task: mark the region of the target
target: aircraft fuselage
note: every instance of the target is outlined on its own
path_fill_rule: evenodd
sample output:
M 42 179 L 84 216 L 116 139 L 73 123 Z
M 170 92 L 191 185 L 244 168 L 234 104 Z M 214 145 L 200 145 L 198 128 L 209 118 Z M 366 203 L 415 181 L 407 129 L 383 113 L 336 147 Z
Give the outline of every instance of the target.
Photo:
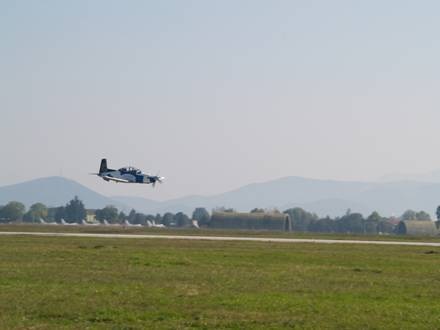
M 121 168 L 117 170 L 108 168 L 106 159 L 102 159 L 101 162 L 99 173 L 95 173 L 105 181 L 112 181 L 120 183 L 129 183 L 148 184 L 152 184 L 154 187 L 157 182 L 161 183 L 164 178 L 157 175 L 151 175 L 143 173 L 142 171 L 134 167 L 129 166 Z

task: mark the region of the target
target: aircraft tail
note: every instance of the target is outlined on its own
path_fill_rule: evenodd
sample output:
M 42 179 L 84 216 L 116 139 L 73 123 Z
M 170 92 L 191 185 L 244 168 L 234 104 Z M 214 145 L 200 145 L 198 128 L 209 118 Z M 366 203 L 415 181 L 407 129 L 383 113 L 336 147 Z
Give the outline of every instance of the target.
M 102 172 L 107 172 L 108 170 L 107 165 L 107 161 L 106 159 L 102 159 L 101 162 L 100 168 L 99 170 L 99 174 L 104 173 Z

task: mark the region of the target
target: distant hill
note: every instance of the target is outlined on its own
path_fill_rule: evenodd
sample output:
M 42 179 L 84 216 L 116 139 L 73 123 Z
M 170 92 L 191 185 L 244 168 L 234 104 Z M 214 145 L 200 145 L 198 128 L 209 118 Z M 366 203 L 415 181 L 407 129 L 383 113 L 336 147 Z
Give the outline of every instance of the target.
M 407 209 L 424 210 L 433 215 L 440 202 L 440 183 L 404 181 L 400 182 L 354 182 L 330 180 L 320 180 L 297 177 L 287 177 L 276 180 L 247 185 L 238 189 L 224 193 L 210 196 L 192 196 L 160 202 L 154 202 L 147 200 L 143 203 L 141 199 L 137 199 L 137 210 L 150 213 L 162 213 L 166 211 L 174 212 L 181 211 L 190 214 L 195 207 L 205 207 L 209 209 L 221 206 L 230 207 L 240 211 L 248 211 L 255 207 L 270 208 L 276 207 L 281 210 L 297 206 L 302 207 L 321 216 L 329 215 L 333 217 L 343 215 L 347 209 L 367 215 L 376 210 L 385 216 L 400 215 Z
M 239 211 L 248 211 L 255 207 L 262 208 L 276 208 L 283 210 L 292 207 L 298 206 L 322 216 L 329 215 L 333 217 L 343 215 L 347 209 L 367 215 L 375 210 L 385 216 L 401 215 L 406 209 L 423 210 L 433 215 L 440 202 L 440 183 L 419 182 L 411 181 L 389 182 L 350 182 L 331 180 L 320 180 L 297 177 L 287 177 L 267 182 L 250 184 L 231 191 L 210 196 L 191 196 L 165 201 L 157 201 L 145 199 L 140 197 L 120 196 L 109 197 L 101 195 L 74 181 L 60 177 L 48 177 L 8 186 L 0 187 L 0 206 L 12 200 L 22 201 L 27 207 L 33 203 L 41 202 L 49 206 L 57 206 L 64 205 L 76 195 L 83 200 L 87 208 L 101 208 L 107 205 L 111 204 L 126 212 L 132 208 L 150 214 L 181 211 L 190 215 L 195 207 L 204 207 L 210 210 L 216 207 L 232 207 Z
M 385 182 L 408 181 L 424 182 L 431 183 L 440 183 L 440 170 L 436 170 L 427 173 L 409 174 L 396 173 L 390 174 L 383 176 L 378 181 Z
M 101 208 L 110 204 L 114 205 L 121 209 L 129 209 L 129 207 L 123 203 L 115 201 L 92 190 L 72 180 L 61 177 L 47 177 L 12 185 L 0 187 L 0 205 L 3 205 L 10 201 L 15 200 L 24 203 L 27 207 L 36 202 L 41 202 L 48 206 L 63 206 L 75 196 L 78 196 L 85 204 L 87 208 Z

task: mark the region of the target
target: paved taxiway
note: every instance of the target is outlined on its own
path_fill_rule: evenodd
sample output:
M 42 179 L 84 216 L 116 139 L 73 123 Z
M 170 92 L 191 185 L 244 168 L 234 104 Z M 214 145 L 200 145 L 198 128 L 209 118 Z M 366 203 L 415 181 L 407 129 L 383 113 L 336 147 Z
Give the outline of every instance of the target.
M 283 238 L 251 237 L 232 237 L 210 236 L 194 236 L 172 235 L 159 235 L 137 234 L 110 234 L 88 233 L 61 233 L 39 232 L 0 232 L 0 236 L 33 236 L 56 237 L 78 237 L 101 238 L 119 238 L 142 239 L 160 239 L 183 240 L 197 240 L 220 241 L 240 241 L 284 243 L 305 243 L 328 244 L 360 244 L 383 245 L 420 246 L 425 246 L 440 247 L 440 242 L 419 242 L 397 241 L 383 241 L 361 240 L 342 240 L 320 239 L 305 239 Z

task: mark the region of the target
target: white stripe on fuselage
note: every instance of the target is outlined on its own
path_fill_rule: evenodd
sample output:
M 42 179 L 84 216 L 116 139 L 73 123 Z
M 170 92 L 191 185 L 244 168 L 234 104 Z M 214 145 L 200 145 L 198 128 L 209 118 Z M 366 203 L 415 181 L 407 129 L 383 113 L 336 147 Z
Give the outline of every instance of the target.
M 136 178 L 134 175 L 127 173 L 121 174 L 119 170 L 115 170 L 117 171 L 109 171 L 101 173 L 100 176 L 104 179 L 112 180 L 118 182 L 123 182 L 127 181 L 131 183 L 135 183 L 136 182 Z

